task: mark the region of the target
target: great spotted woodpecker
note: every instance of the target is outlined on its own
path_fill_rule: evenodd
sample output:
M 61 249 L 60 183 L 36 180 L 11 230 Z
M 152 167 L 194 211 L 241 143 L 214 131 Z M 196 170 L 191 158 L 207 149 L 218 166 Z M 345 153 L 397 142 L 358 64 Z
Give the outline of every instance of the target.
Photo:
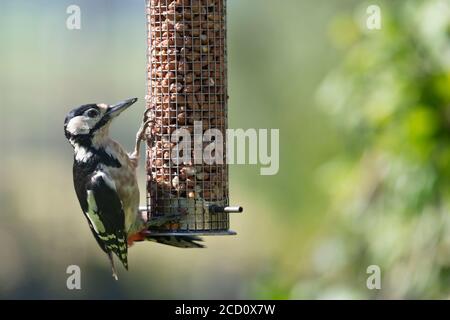
M 64 125 L 65 135 L 74 149 L 74 156 L 73 175 L 75 190 L 83 212 L 87 219 L 90 228 L 101 249 L 108 255 L 111 265 L 114 279 L 118 279 L 116 270 L 114 265 L 113 254 L 117 256 L 128 271 L 127 253 L 130 246 L 136 241 L 149 240 L 173 246 L 185 248 L 200 248 L 204 246 L 196 243 L 202 239 L 195 237 L 164 237 L 153 235 L 147 231 L 148 227 L 152 222 L 139 213 L 139 190 L 136 175 L 139 159 L 140 142 L 143 138 L 143 126 L 137 134 L 135 149 L 130 155 L 125 152 L 121 145 L 109 137 L 109 129 L 111 121 L 136 102 L 136 98 L 113 105 L 99 104 L 87 104 L 74 109 L 67 115 Z

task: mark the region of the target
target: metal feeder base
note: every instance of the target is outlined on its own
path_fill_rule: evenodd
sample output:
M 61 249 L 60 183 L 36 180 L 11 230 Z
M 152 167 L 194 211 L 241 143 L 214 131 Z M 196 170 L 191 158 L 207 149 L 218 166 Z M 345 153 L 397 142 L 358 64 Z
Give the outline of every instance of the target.
M 152 235 L 157 236 L 233 236 L 238 234 L 235 231 L 223 229 L 222 230 L 218 229 L 189 230 L 158 230 L 158 228 L 153 229 L 149 229 Z M 207 209 L 214 214 L 225 213 L 243 213 L 243 208 L 239 206 L 227 206 L 223 207 L 215 205 L 212 205 Z M 145 207 L 141 207 L 140 210 L 141 214 L 144 216 L 148 214 L 148 209 Z M 182 218 L 184 216 L 179 216 Z

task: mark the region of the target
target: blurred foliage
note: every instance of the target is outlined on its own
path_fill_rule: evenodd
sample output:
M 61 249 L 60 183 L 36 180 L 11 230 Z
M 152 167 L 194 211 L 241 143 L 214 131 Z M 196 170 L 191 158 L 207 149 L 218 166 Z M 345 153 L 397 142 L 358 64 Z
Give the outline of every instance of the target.
M 351 34 L 361 33 L 347 44 L 346 57 L 340 66 L 327 77 L 319 92 L 319 100 L 345 136 L 345 151 L 321 168 L 320 179 L 332 197 L 335 224 L 325 245 L 334 245 L 343 263 L 337 266 L 331 263 L 326 277 L 336 280 L 351 296 L 370 298 L 450 298 L 450 60 L 450 2 L 443 0 L 424 1 L 389 1 L 382 4 L 383 24 L 382 30 L 366 31 L 351 17 L 336 26 L 350 28 L 355 21 Z M 371 292 L 361 285 L 365 277 L 365 266 L 380 265 L 383 274 L 382 290 Z M 337 43 L 342 43 L 338 37 L 347 31 L 338 29 L 333 31 Z M 325 279 L 321 285 L 325 292 L 329 285 Z

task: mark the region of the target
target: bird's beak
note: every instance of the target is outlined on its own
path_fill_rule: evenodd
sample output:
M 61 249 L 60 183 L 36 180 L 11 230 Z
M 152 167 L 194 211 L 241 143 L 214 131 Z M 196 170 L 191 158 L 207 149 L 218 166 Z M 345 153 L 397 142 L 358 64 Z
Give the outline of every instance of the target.
M 138 101 L 137 97 L 132 99 L 126 100 L 116 104 L 109 107 L 106 114 L 112 119 L 118 116 L 132 105 Z

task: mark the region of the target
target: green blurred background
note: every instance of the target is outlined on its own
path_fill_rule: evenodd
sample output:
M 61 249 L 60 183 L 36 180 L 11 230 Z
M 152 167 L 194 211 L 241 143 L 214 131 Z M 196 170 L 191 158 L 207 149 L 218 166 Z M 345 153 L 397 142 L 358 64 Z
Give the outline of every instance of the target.
M 231 166 L 231 202 L 245 207 L 245 214 L 233 216 L 232 226 L 239 236 L 207 239 L 208 249 L 186 251 L 148 243 L 135 245 L 130 252 L 130 272 L 120 271 L 120 282 L 112 281 L 107 259 L 95 243 L 79 208 L 72 185 L 72 149 L 63 136 L 63 118 L 72 107 L 91 102 L 114 102 L 130 97 L 141 97 L 139 104 L 115 123 L 112 135 L 131 150 L 144 106 L 146 32 L 143 0 L 122 1 L 118 0 L 0 0 L 0 298 L 77 299 L 87 298 L 276 299 L 450 298 L 450 3 L 445 0 L 376 1 L 382 10 L 382 30 L 370 31 L 365 27 L 366 9 L 372 2 L 342 0 L 228 0 L 229 38 L 230 128 L 280 128 L 280 173 L 275 176 L 260 176 L 258 166 Z M 66 30 L 66 8 L 72 4 L 80 5 L 82 12 L 82 31 Z M 82 291 L 69 291 L 66 287 L 66 267 L 74 264 L 82 268 Z M 366 286 L 368 265 L 380 265 L 382 272 L 382 290 L 370 291 Z M 144 189 L 145 173 L 141 167 L 140 184 Z

